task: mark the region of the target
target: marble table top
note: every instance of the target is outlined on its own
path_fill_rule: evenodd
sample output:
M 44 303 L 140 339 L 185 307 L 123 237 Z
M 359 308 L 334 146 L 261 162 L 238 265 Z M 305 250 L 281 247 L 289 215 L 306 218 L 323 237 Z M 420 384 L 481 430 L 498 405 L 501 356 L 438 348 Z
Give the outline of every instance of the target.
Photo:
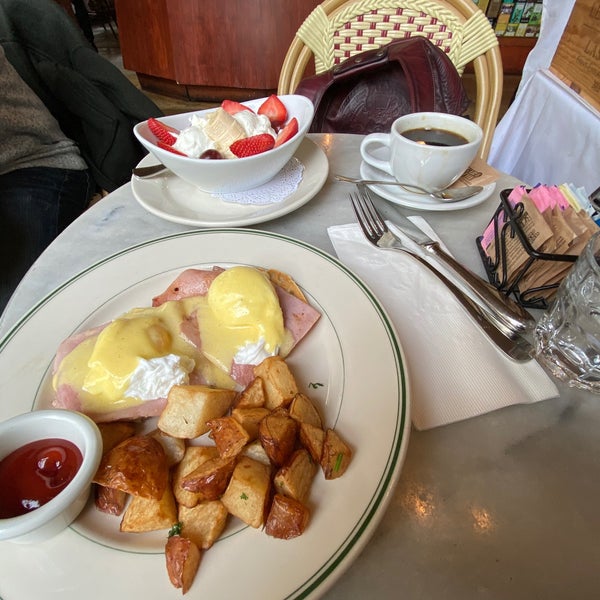
M 329 600 L 362 600 L 366 598 L 509 599 L 597 598 L 600 587 L 600 556 L 598 504 L 600 497 L 600 398 L 560 386 L 561 394 L 558 398 L 530 405 L 515 405 L 482 416 L 427 431 L 412 431 L 406 459 L 388 508 L 369 543 L 347 571 L 323 596 Z M 128 183 L 91 208 L 47 249 L 20 284 L 0 321 L 1 337 L 46 294 L 90 264 L 133 244 L 189 228 L 156 218 L 139 207 Z M 347 197 L 350 186 L 328 180 L 318 196 L 293 213 L 253 227 L 299 238 L 333 253 L 326 226 L 354 221 Z M 457 258 L 472 269 L 484 275 L 474 241 L 492 215 L 499 202 L 497 193 L 477 207 L 451 213 L 422 213 Z M 315 135 L 310 137 L 323 148 L 330 162 L 330 172 L 359 176 L 359 135 Z M 498 182 L 496 190 L 517 185 L 515 180 L 505 176 Z M 0 597 L 15 600 L 5 592 L 0 576 Z M 392 219 L 396 208 L 388 205 L 385 213 Z

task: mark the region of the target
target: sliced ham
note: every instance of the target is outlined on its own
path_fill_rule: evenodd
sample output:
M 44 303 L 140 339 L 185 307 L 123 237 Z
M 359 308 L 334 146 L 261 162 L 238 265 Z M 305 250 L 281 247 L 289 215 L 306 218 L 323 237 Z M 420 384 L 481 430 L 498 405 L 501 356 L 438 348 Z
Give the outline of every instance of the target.
M 284 326 L 291 332 L 294 342 L 292 348 L 309 332 L 321 316 L 319 312 L 310 305 L 284 290 L 278 286 L 274 286 L 278 296 L 284 319 Z
M 80 412 L 84 412 L 93 420 L 97 423 L 109 422 L 120 420 L 135 420 L 143 418 L 158 416 L 162 411 L 166 404 L 166 398 L 146 400 L 137 405 L 108 411 L 96 412 L 87 411 L 83 409 L 78 391 L 66 384 L 63 384 L 58 387 L 53 404 L 54 408 L 63 408 Z
M 156 307 L 168 301 L 179 300 L 189 297 L 206 295 L 214 279 L 226 269 L 216 266 L 211 269 L 188 269 L 182 272 L 169 286 L 164 292 L 152 299 L 152 306 Z

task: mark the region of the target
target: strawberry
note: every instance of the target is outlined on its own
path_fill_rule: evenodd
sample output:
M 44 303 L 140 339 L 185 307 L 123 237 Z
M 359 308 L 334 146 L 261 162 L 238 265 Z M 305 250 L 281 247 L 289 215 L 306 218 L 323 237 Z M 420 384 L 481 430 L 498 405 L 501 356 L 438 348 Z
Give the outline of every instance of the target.
M 230 147 L 232 153 L 239 158 L 250 156 L 264 152 L 273 148 L 275 141 L 271 134 L 264 133 L 235 141 Z
M 274 147 L 277 147 L 286 142 L 298 133 L 299 126 L 296 118 L 292 117 L 288 123 L 280 130 L 275 141 Z
M 247 110 L 253 112 L 250 108 L 238 102 L 226 99 L 221 103 L 221 107 L 228 113 L 231 115 L 235 114 L 243 110 Z
M 159 139 L 157 142 L 157 146 L 162 149 L 169 151 L 175 154 L 183 156 L 187 156 L 185 153 L 181 152 L 174 148 L 173 148 L 171 144 L 167 143 L 164 142 Z
M 283 125 L 287 119 L 287 109 L 277 95 L 272 94 L 261 105 L 258 110 L 258 114 L 265 114 L 269 119 L 273 128 L 277 129 Z
M 178 130 L 170 126 L 165 124 L 158 120 L 154 118 L 148 118 L 148 126 L 150 130 L 159 140 L 168 145 L 174 144 L 176 140 L 176 135 L 180 134 Z

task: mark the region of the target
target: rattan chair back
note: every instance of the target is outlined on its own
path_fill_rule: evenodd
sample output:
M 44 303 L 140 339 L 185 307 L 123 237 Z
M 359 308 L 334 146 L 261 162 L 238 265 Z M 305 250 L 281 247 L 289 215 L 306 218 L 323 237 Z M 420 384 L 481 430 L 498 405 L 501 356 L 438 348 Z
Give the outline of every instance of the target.
M 393 40 L 417 35 L 424 36 L 445 51 L 461 75 L 468 63 L 473 63 L 476 86 L 476 94 L 473 118 L 482 128 L 484 135 L 479 154 L 483 159 L 487 158 L 498 116 L 502 94 L 503 76 L 502 62 L 497 38 L 488 20 L 472 0 L 325 0 L 312 11 L 296 33 L 283 62 L 278 87 L 278 94 L 293 94 L 304 75 L 310 61 L 314 57 L 314 69 L 317 74 L 329 69 L 358 53 L 383 46 Z

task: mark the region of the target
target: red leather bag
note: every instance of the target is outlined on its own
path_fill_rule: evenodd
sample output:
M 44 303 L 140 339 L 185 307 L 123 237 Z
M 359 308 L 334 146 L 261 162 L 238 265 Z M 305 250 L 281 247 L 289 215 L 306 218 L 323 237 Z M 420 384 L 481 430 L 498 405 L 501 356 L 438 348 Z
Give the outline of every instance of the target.
M 315 113 L 310 132 L 367 134 L 374 132 L 388 132 L 395 119 L 407 113 L 429 111 L 463 115 L 470 103 L 459 74 L 446 54 L 424 37 L 412 37 L 393 41 L 383 47 L 357 54 L 328 71 L 302 80 L 295 93 L 309 97 L 315 106 Z

